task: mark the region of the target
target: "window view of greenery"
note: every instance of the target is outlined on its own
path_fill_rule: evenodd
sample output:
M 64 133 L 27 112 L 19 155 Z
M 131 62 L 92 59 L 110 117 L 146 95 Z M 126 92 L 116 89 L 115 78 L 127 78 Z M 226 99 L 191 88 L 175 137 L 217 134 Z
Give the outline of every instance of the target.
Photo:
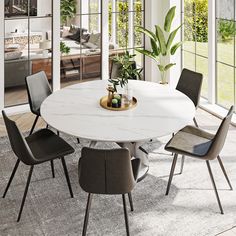
M 217 87 L 216 92 L 217 104 L 222 106 L 228 108 L 233 104 L 235 104 L 235 72 L 236 67 L 235 56 L 235 35 L 236 31 L 235 26 L 235 0 L 216 0 L 216 14 L 217 36 L 217 56 L 216 54 L 217 60 Z
M 138 66 L 143 67 L 143 56 L 133 51 L 136 48 L 143 48 L 143 34 L 136 32 L 135 27 L 138 26 L 143 26 L 144 20 L 144 0 L 109 0 L 109 31 L 110 39 L 116 47 L 116 48 L 124 50 L 124 49 L 128 49 L 131 53 L 135 53 L 137 55 L 135 60 L 136 60 Z
M 207 89 L 208 91 L 208 0 L 183 0 L 183 5 L 182 20 L 184 24 L 183 31 L 183 39 L 184 41 L 182 53 L 183 57 L 183 67 L 195 71 L 202 73 L 204 76 L 202 91 L 202 96 L 207 98 L 208 94 Z

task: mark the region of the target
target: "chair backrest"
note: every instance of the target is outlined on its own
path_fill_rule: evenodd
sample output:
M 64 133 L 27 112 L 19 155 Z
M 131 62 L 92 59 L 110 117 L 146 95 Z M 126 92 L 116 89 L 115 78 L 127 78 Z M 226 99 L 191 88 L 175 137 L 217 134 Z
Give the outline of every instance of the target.
M 224 145 L 229 128 L 229 127 L 234 110 L 234 106 L 231 106 L 231 107 L 227 115 L 222 121 L 220 125 L 214 138 L 210 148 L 206 156 L 207 156 L 207 159 L 211 160 L 216 158 L 220 153 Z
M 121 71 L 121 64 L 120 64 L 116 62 L 112 61 L 111 67 L 110 78 L 111 79 L 117 79 L 115 78 L 120 77 Z M 131 65 L 132 67 L 132 69 L 137 69 L 137 66 L 135 61 L 133 61 Z M 133 75 L 133 77 L 129 79 L 137 80 L 140 79 L 135 75 Z
M 203 76 L 201 73 L 198 73 L 187 69 L 183 69 L 181 74 L 180 78 L 176 87 L 176 91 L 177 90 L 183 93 L 190 98 L 193 102 L 196 108 L 198 107 L 200 96 L 202 84 Z
M 121 64 L 118 64 L 120 63 L 115 62 L 112 60 L 111 66 L 110 79 L 115 79 L 119 77 L 121 73 Z
M 129 193 L 134 188 L 135 182 L 132 169 L 131 162 L 131 158 L 128 149 L 123 148 L 107 150 L 93 149 L 85 147 L 82 150 L 81 158 L 79 164 L 79 181 L 81 188 L 85 191 L 89 193 L 104 194 L 122 194 Z
M 52 92 L 46 75 L 44 71 L 40 71 L 40 72 L 34 74 L 26 77 L 26 82 L 28 97 L 31 111 L 35 114 L 37 115 L 40 110 L 40 107 L 42 103 Z
M 2 111 L 2 113 L 6 127 L 8 135 L 12 149 L 15 154 L 21 161 L 27 165 L 32 165 L 34 158 L 32 153 L 25 139 L 22 135 L 17 126 L 15 122 L 9 119 L 4 111 Z

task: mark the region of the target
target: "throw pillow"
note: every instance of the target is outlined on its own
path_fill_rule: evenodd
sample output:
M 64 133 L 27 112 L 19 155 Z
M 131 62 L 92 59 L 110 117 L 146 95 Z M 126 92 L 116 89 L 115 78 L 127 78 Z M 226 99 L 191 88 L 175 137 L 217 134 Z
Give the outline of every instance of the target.
M 88 42 L 90 38 L 90 34 L 83 34 L 81 37 L 81 42 L 84 43 Z
M 87 30 L 82 28 L 78 28 L 76 33 L 72 35 L 71 35 L 67 37 L 78 42 L 80 42 L 81 38 L 81 35 L 83 35 L 85 31 L 86 33 Z
M 93 32 L 90 36 L 88 43 L 89 42 L 93 44 L 97 45 L 98 42 L 101 34 L 99 33 L 93 34 Z
M 62 38 L 64 38 L 72 34 L 70 32 L 70 27 L 64 26 L 63 29 L 62 34 Z
M 75 34 L 79 28 L 78 26 L 71 24 L 70 27 L 69 31 L 71 34 Z

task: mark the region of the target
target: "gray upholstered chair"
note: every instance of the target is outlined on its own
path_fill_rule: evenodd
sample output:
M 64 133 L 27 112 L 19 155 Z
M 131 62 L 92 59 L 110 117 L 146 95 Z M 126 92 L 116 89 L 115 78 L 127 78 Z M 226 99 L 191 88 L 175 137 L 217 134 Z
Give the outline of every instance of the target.
M 202 83 L 203 79 L 203 75 L 200 73 L 195 72 L 184 68 L 179 79 L 176 89 L 177 90 L 183 93 L 191 99 L 194 104 L 196 109 L 198 108 L 201 92 Z M 182 175 L 185 157 L 184 155 L 182 156 L 180 173 Z M 194 116 L 193 120 L 196 127 L 199 127 L 195 117 Z
M 121 71 L 121 64 L 118 63 L 112 60 L 111 67 L 110 75 L 110 79 L 115 79 L 119 77 L 120 77 Z M 133 61 L 131 65 L 132 67 L 132 69 L 137 69 L 137 65 L 135 61 Z M 129 79 L 137 80 L 139 79 L 138 76 L 134 75 L 133 74 L 132 78 Z
M 41 105 L 46 98 L 53 93 L 52 92 L 45 72 L 41 71 L 34 74 L 30 75 L 25 78 L 27 91 L 29 104 L 30 106 L 31 112 L 36 115 L 33 125 L 30 131 L 30 135 L 32 134 L 35 128 L 36 124 L 38 120 L 41 115 L 40 110 Z M 53 160 L 50 161 L 51 165 L 52 175 L 54 179 L 55 178 L 54 165 Z M 59 135 L 59 131 L 57 131 L 57 135 Z M 78 138 L 77 139 L 78 143 L 80 142 Z M 47 127 L 48 129 L 48 124 Z
M 191 99 L 197 109 L 198 107 L 201 93 L 201 89 L 202 85 L 203 75 L 200 73 L 195 72 L 184 68 L 182 71 L 180 78 L 176 87 L 176 91 L 177 90 L 183 93 Z M 193 121 L 197 128 L 198 126 L 197 122 L 194 116 Z
M 79 163 L 79 182 L 81 187 L 84 191 L 88 193 L 88 198 L 85 217 L 84 222 L 83 231 L 82 235 L 86 235 L 87 228 L 90 208 L 91 206 L 92 194 L 122 195 L 124 212 L 126 227 L 127 236 L 129 234 L 128 216 L 126 206 L 125 194 L 128 194 L 132 212 L 133 208 L 131 193 L 135 185 L 138 174 L 140 163 L 140 159 L 135 159 L 131 160 L 129 150 L 124 148 L 108 150 L 102 150 L 83 147 L 82 154 Z
M 25 138 L 23 136 L 16 125 L 16 123 L 8 118 L 4 111 L 2 112 L 7 131 L 12 149 L 17 157 L 17 161 L 13 170 L 6 188 L 3 195 L 4 199 L 16 172 L 20 162 L 30 166 L 30 169 L 24 193 L 20 209 L 17 220 L 18 223 L 20 220 L 27 194 L 31 178 L 33 172 L 34 166 L 49 161 L 60 158 L 61 160 L 69 189 L 71 197 L 73 198 L 73 194 L 68 173 L 64 156 L 74 153 L 74 149 L 65 141 L 49 129 L 42 129 L 29 136 Z
M 30 132 L 31 135 L 33 132 L 39 117 L 41 116 L 40 112 L 40 108 L 42 103 L 48 96 L 52 94 L 52 90 L 51 89 L 45 72 L 44 71 L 40 71 L 40 72 L 27 76 L 25 80 L 26 80 L 26 84 L 30 108 L 32 113 L 36 115 L 36 117 Z
M 112 60 L 111 65 L 110 75 L 110 79 L 115 79 L 120 76 L 121 66 L 119 63 L 117 63 Z
M 174 153 L 174 156 L 172 164 L 168 183 L 166 193 L 168 195 L 170 188 L 177 160 L 179 154 L 195 158 L 206 161 L 207 166 L 213 186 L 216 196 L 220 210 L 221 214 L 223 214 L 223 210 L 218 193 L 212 172 L 210 165 L 210 161 L 217 158 L 224 175 L 228 183 L 231 190 L 232 190 L 232 186 L 226 172 L 220 157 L 219 155 L 224 145 L 233 113 L 234 107 L 232 106 L 229 111 L 226 117 L 222 121 L 220 126 L 218 129 L 216 134 L 214 135 L 205 131 L 194 126 L 187 126 L 176 133 L 172 139 L 166 144 L 165 149 L 170 152 Z

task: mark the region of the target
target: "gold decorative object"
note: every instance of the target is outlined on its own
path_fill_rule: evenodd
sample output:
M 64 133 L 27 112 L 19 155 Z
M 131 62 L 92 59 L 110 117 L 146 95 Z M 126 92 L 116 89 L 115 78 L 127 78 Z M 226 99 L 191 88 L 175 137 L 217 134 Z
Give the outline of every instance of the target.
M 122 111 L 132 109 L 137 106 L 137 100 L 134 96 L 131 103 L 127 104 L 121 104 L 121 107 L 117 108 L 111 107 L 113 106 L 109 106 L 107 105 L 108 103 L 108 96 L 105 96 L 100 99 L 100 103 L 101 107 L 103 107 L 105 109 L 116 111 Z
M 113 87 L 112 86 L 108 86 L 107 90 L 108 90 L 107 102 L 107 106 L 110 107 L 112 106 L 112 101 L 114 94 L 115 91 Z

